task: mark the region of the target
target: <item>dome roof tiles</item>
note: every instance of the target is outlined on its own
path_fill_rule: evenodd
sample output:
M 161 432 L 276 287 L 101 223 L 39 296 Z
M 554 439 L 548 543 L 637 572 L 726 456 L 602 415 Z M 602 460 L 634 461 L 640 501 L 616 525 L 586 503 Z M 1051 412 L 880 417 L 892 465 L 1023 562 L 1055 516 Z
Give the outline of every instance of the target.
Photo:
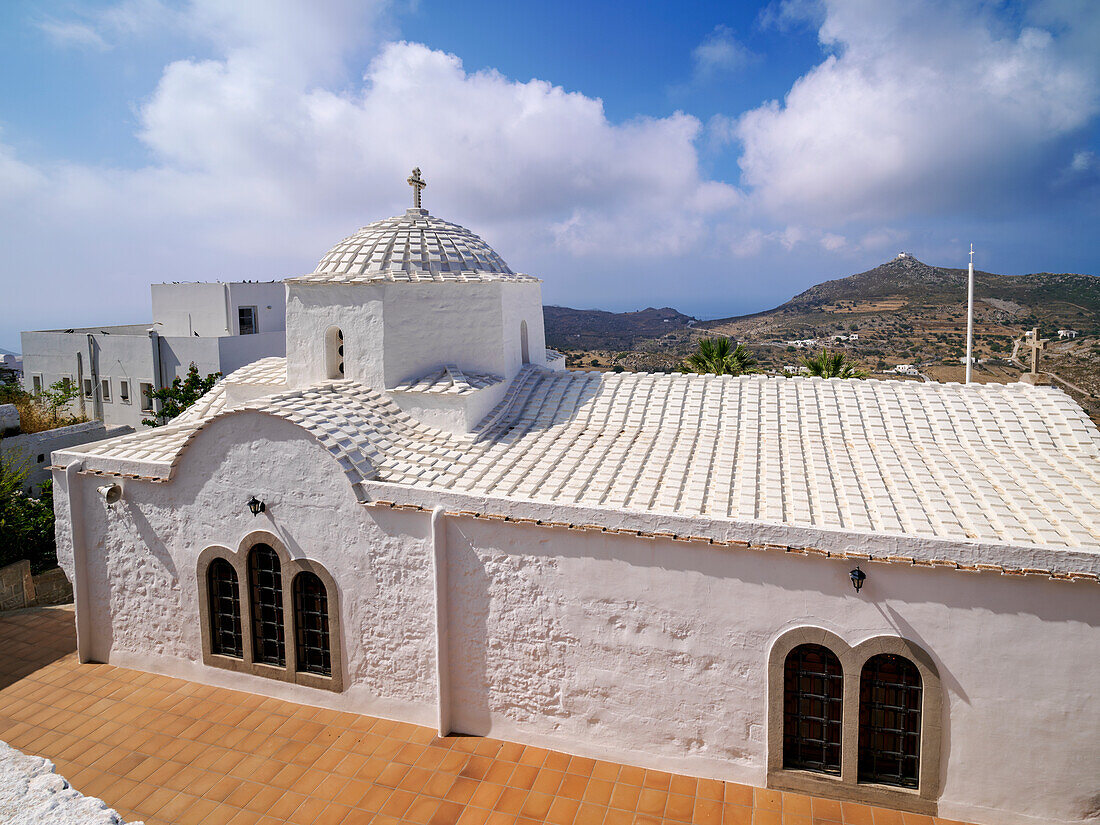
M 537 282 L 535 277 L 514 272 L 485 241 L 465 228 L 430 215 L 427 210 L 412 208 L 402 215 L 371 223 L 337 244 L 325 254 L 311 274 L 289 279 L 299 283 L 365 283 L 378 281 L 431 282 L 461 282 L 500 281 Z

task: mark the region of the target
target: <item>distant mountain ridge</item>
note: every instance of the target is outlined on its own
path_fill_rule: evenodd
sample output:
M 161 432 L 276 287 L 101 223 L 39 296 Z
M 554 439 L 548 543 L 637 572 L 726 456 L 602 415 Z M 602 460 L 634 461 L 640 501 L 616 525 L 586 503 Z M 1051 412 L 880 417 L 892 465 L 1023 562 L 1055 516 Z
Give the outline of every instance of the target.
M 681 329 L 693 325 L 697 320 L 668 307 L 658 308 L 649 307 L 639 311 L 616 313 L 600 310 L 588 310 L 554 306 L 544 306 L 544 320 L 548 347 L 563 349 L 602 349 L 629 350 L 641 339 L 659 337 L 675 329 Z
M 842 300 L 847 301 L 889 297 L 904 297 L 912 301 L 938 303 L 944 299 L 957 300 L 961 290 L 965 298 L 967 270 L 930 266 L 903 252 L 897 257 L 864 272 L 818 284 L 795 296 L 772 311 L 817 306 Z M 1004 275 L 975 270 L 975 292 L 979 297 L 1007 300 L 1029 306 L 1053 300 L 1085 305 L 1100 313 L 1100 278 L 1092 275 L 1040 273 L 1017 276 Z

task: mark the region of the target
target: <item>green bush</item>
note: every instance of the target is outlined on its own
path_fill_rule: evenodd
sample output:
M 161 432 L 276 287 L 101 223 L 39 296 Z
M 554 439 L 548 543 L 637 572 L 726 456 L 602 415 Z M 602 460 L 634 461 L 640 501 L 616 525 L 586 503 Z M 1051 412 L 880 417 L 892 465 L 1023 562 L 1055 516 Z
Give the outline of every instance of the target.
M 52 489 L 52 482 L 45 482 L 40 498 L 32 498 L 25 493 L 26 479 L 30 469 L 30 461 L 20 461 L 0 455 L 0 567 L 25 559 L 30 560 L 32 572 L 37 573 L 57 566 Z

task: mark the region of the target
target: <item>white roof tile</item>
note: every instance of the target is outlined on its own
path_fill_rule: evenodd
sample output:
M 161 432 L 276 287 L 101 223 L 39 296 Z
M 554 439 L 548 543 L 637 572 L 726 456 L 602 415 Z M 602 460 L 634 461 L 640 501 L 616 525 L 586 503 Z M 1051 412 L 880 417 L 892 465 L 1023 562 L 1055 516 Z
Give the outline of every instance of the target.
M 478 236 L 464 228 L 432 216 L 425 209 L 408 209 L 405 214 L 369 224 L 336 245 L 323 257 L 311 274 L 289 279 L 293 283 L 366 283 L 382 281 L 425 282 L 474 282 L 497 281 L 538 282 L 538 278 L 513 272 L 494 250 Z
M 1059 390 L 1021 385 L 951 385 L 909 382 L 550 371 L 531 366 L 520 373 L 502 404 L 471 437 L 448 434 L 417 422 L 381 394 L 348 380 L 268 396 L 244 407 L 291 420 L 310 431 L 341 460 L 352 483 L 369 479 L 511 499 L 586 505 L 622 511 L 662 513 L 946 539 L 966 539 L 1100 551 L 1100 433 L 1071 399 Z M 121 459 L 155 463 L 167 476 L 190 438 L 219 411 L 212 401 L 205 416 L 70 451 L 85 454 L 88 468 Z

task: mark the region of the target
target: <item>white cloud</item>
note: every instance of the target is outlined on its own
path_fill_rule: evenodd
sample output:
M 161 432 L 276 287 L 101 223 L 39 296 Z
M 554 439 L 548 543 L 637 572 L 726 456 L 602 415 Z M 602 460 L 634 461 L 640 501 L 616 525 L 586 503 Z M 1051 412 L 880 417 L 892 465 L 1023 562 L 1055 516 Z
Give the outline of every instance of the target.
M 696 80 L 703 81 L 725 73 L 732 73 L 738 71 L 758 58 L 755 54 L 735 38 L 731 29 L 724 25 L 717 25 L 692 52 L 694 75 Z
M 1063 139 L 1080 133 L 1100 110 L 1100 79 L 1093 55 L 1062 40 L 1063 34 L 1052 23 L 1049 30 L 1026 26 L 1014 34 L 975 3 L 949 0 L 917 4 L 904 0 L 828 0 L 819 37 L 834 53 L 795 83 L 782 103 L 773 101 L 733 119 L 715 120 L 713 133 L 735 138 L 742 144 L 742 181 L 752 189 L 754 201 L 769 213 L 836 225 L 845 220 L 908 216 L 987 204 L 1003 208 L 1013 196 L 1032 197 L 1047 184 Z M 1100 18 L 1100 5 L 1094 5 L 1080 17 Z M 1053 22 L 1056 12 L 1048 9 L 1045 19 Z
M 308 270 L 330 245 L 362 223 L 402 211 L 410 195 L 404 179 L 414 164 L 423 169 L 429 184 L 424 200 L 431 211 L 479 230 L 517 267 L 537 272 L 538 261 L 563 255 L 569 258 L 679 254 L 698 246 L 710 230 L 710 219 L 737 207 L 737 191 L 702 174 L 695 144 L 701 129 L 698 119 L 684 113 L 612 123 L 599 100 L 541 81 L 517 82 L 491 70 L 467 73 L 458 57 L 416 43 L 392 42 L 377 46 L 361 79 L 342 80 L 363 46 L 378 37 L 383 6 L 223 3 L 196 0 L 170 23 L 213 48 L 214 59 L 179 60 L 166 66 L 153 94 L 138 108 L 139 135 L 154 159 L 150 166 L 126 170 L 71 164 L 31 167 L 0 143 L 0 179 L 8 199 L 23 199 L 0 226 L 0 238 L 12 266 L 28 273 L 41 268 L 43 247 L 55 258 L 81 261 L 80 268 L 48 266 L 52 288 L 81 304 L 94 305 L 105 284 L 113 284 L 136 318 L 147 313 L 145 285 L 152 280 L 282 277 Z M 141 23 L 131 16 L 130 23 L 113 22 L 112 37 L 138 32 Z M 109 26 L 102 16 L 95 21 L 106 38 Z

